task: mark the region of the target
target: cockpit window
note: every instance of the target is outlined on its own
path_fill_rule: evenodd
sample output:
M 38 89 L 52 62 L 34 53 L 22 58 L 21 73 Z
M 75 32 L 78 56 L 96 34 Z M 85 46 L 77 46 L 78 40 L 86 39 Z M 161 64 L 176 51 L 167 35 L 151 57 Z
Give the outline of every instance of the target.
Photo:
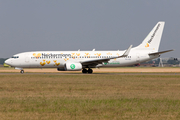
M 13 56 L 10 58 L 15 58 L 15 59 L 20 57 L 18 56 Z

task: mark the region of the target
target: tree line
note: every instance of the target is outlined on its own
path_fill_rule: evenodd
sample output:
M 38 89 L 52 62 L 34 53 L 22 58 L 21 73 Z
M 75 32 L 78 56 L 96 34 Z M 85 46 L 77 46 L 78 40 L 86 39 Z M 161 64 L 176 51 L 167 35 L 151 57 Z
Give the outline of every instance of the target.
M 0 64 L 4 64 L 4 61 L 8 58 L 0 58 Z

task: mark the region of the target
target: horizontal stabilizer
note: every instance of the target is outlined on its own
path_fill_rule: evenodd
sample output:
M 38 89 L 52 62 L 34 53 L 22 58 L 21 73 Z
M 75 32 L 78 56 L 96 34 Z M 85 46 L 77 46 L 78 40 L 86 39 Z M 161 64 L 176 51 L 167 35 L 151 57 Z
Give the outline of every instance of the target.
M 162 54 L 168 52 L 175 51 L 173 49 L 171 50 L 161 51 L 161 52 L 149 53 L 149 55 L 155 55 Z

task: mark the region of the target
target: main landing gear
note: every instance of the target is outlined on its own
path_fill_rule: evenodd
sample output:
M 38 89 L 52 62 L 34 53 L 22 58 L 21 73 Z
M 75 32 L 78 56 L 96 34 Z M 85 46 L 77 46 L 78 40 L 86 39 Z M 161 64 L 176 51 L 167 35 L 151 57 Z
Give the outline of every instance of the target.
M 89 68 L 87 71 L 87 69 L 83 69 L 82 72 L 83 73 L 89 73 L 89 74 L 93 73 L 93 70 Z
M 20 73 L 23 74 L 24 72 L 24 70 L 21 70 Z

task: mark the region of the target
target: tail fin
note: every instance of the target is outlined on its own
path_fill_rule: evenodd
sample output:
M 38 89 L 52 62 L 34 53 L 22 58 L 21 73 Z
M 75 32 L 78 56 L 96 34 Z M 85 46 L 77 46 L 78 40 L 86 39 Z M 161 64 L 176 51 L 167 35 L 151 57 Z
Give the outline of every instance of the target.
M 158 22 L 148 35 L 140 45 L 134 48 L 141 50 L 149 50 L 158 51 L 162 35 L 165 23 L 166 22 Z

